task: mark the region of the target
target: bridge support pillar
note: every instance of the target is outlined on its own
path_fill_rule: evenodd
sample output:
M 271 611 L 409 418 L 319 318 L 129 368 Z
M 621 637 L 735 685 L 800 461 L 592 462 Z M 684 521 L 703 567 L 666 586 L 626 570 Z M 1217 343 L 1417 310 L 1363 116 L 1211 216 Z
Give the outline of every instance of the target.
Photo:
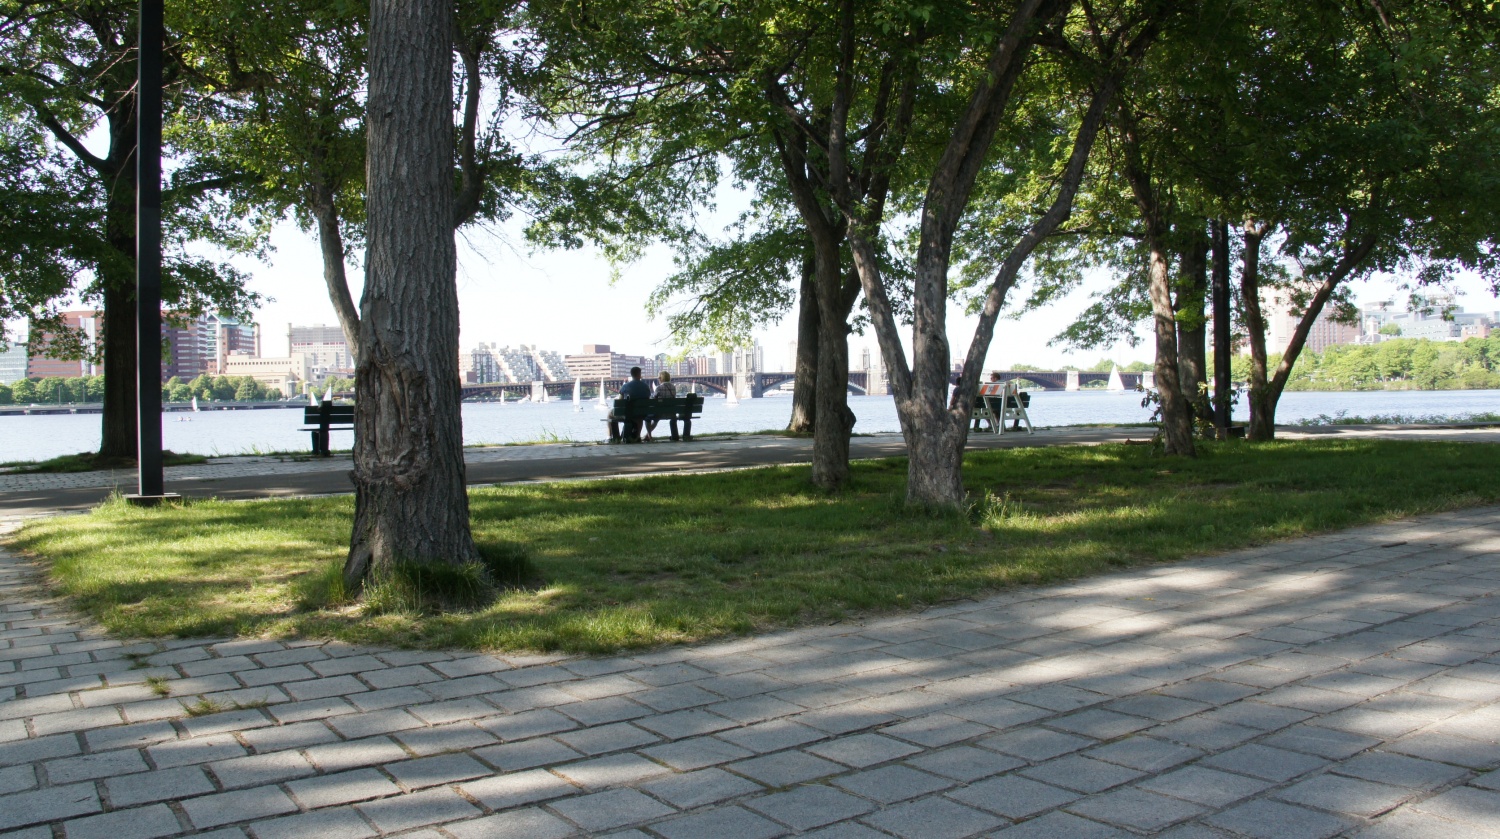
M 534 402 L 540 402 L 545 401 L 546 397 L 545 385 L 543 381 L 536 380 L 531 383 L 531 400 Z
M 1144 389 L 1155 389 L 1154 371 L 1144 371 L 1142 374 L 1142 379 L 1141 384 Z
M 1079 371 L 1075 370 L 1066 371 L 1066 391 L 1077 391 L 1081 390 Z
M 733 386 L 737 394 L 742 398 L 763 398 L 764 392 L 761 375 L 755 371 L 736 371 L 733 378 Z

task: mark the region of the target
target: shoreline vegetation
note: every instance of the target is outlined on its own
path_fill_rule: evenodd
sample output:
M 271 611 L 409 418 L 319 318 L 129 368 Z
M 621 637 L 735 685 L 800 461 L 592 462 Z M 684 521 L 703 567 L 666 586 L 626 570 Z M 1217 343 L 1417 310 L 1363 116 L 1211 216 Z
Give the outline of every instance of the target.
M 779 628 L 915 609 L 949 600 L 975 598 L 1017 585 L 1053 582 L 1135 565 L 1165 562 L 1419 514 L 1500 502 L 1500 447 L 1468 443 L 1342 439 L 1261 443 L 1204 443 L 1196 460 L 1163 460 L 1145 447 L 1118 444 L 973 452 L 965 460 L 966 512 L 932 514 L 901 503 L 905 458 L 855 462 L 850 489 L 833 495 L 807 485 L 807 466 L 781 466 L 722 473 L 478 488 L 470 490 L 475 539 L 495 576 L 477 572 L 457 581 L 478 606 L 439 612 L 399 585 L 355 603 L 341 588 L 353 500 L 344 497 L 228 502 L 209 500 L 145 511 L 114 500 L 86 515 L 30 521 L 10 541 L 11 548 L 44 560 L 55 589 L 113 633 L 134 637 L 222 635 L 319 638 L 395 646 L 600 653 L 710 640 Z

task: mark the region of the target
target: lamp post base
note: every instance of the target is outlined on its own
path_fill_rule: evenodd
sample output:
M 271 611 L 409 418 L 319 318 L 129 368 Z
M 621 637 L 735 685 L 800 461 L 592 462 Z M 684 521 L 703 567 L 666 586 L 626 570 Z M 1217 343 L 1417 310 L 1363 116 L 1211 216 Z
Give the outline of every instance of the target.
M 124 495 L 125 501 L 133 506 L 144 507 L 155 507 L 167 503 L 174 503 L 182 501 L 182 495 L 174 493 L 164 493 L 160 495 L 151 495 L 129 494 Z

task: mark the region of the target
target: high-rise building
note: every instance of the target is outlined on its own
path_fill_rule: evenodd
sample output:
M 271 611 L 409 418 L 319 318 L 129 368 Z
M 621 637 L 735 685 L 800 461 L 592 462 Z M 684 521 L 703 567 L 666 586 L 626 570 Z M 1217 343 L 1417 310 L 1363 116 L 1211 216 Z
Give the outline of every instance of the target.
M 18 342 L 10 344 L 7 348 L 0 349 L 0 385 L 9 385 L 19 380 L 26 378 L 29 358 L 26 343 Z
M 1294 310 L 1290 295 L 1283 289 L 1263 288 L 1261 292 L 1262 313 L 1266 323 L 1266 339 L 1268 352 L 1281 352 L 1289 343 L 1293 332 L 1301 321 L 1302 313 Z M 1329 310 L 1325 308 L 1316 319 L 1308 333 L 1303 350 L 1314 353 L 1321 353 L 1330 346 L 1355 343 L 1359 340 L 1360 330 L 1358 326 L 1334 321 Z
M 464 383 L 475 383 L 480 384 L 504 382 L 497 354 L 498 346 L 481 342 L 470 350 L 461 350 L 459 358 L 461 378 Z
M 163 360 L 163 380 L 175 377 L 188 381 L 200 375 L 225 375 L 225 362 L 230 354 L 259 357 L 259 324 L 241 324 L 236 320 L 216 315 L 202 315 L 172 324 L 170 316 L 163 324 L 163 334 L 167 344 Z
M 796 340 L 788 341 L 788 348 L 786 366 L 782 369 L 785 371 L 795 371 L 797 368 L 797 349 L 798 345 Z
M 67 359 L 48 355 L 47 349 L 60 343 L 59 337 L 49 333 L 31 336 L 31 353 L 28 359 L 26 377 L 33 379 L 56 377 L 68 378 L 101 373 L 99 366 L 88 360 Z M 85 349 L 94 348 L 102 334 L 103 312 L 91 311 L 70 311 L 62 314 L 64 326 L 83 342 Z
M 348 377 L 354 374 L 354 362 L 341 326 L 320 324 L 308 326 L 297 326 L 288 324 L 288 356 L 300 354 L 306 358 L 307 370 L 311 381 L 319 383 L 332 376 Z
M 581 378 L 586 381 L 602 379 L 620 379 L 628 377 L 631 367 L 641 367 L 643 378 L 652 378 L 664 369 L 669 369 L 665 354 L 649 357 L 613 352 L 609 345 L 588 344 L 583 346 L 583 352 L 562 357 L 568 376 Z

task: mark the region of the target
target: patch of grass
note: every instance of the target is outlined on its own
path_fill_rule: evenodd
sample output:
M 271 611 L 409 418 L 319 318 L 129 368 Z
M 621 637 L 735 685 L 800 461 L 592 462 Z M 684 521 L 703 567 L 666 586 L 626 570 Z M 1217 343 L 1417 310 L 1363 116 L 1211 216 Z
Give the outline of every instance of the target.
M 0 463 L 0 467 L 7 467 L 14 473 L 26 474 L 43 473 L 74 473 L 100 470 L 134 468 L 137 464 L 132 458 L 104 458 L 90 451 L 73 455 L 65 455 L 41 461 L 17 461 Z M 169 451 L 163 451 L 163 462 L 166 467 L 207 463 L 208 457 L 195 454 L 179 454 Z
M 145 679 L 145 683 L 156 696 L 165 697 L 170 695 L 171 689 L 166 679 L 161 676 L 150 676 Z
M 231 709 L 229 705 L 221 703 L 203 696 L 195 703 L 185 706 L 186 713 L 191 717 L 196 717 L 209 715 L 222 712 Z
M 973 502 L 963 512 L 910 510 L 903 504 L 904 459 L 856 462 L 849 490 L 833 496 L 809 486 L 807 466 L 788 466 L 723 473 L 475 489 L 470 495 L 474 534 L 488 556 L 490 590 L 476 607 L 441 612 L 397 592 L 351 603 L 338 579 L 348 542 L 353 500 L 346 497 L 245 502 L 193 501 L 181 507 L 142 509 L 111 501 L 85 516 L 31 521 L 13 540 L 15 547 L 47 557 L 56 586 L 113 632 L 132 637 L 226 635 L 328 637 L 359 643 L 500 650 L 532 649 L 601 652 L 688 642 L 977 596 L 1011 585 L 1057 581 L 1121 566 L 1172 560 L 1410 515 L 1500 501 L 1500 446 L 1446 442 L 1319 440 L 1251 444 L 1240 441 L 1201 444 L 1197 459 L 1162 459 L 1145 446 L 1108 445 L 972 452 L 964 476 Z

